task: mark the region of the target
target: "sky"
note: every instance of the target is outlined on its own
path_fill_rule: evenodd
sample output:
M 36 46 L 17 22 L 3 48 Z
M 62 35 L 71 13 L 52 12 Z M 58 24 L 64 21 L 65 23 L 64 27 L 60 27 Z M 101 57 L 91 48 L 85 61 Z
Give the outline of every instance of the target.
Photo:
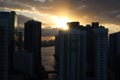
M 120 0 L 0 0 L 0 10 L 12 10 L 16 11 L 16 12 L 19 16 L 20 22 L 19 20 L 19 25 L 23 23 L 21 22 L 24 21 L 28 19 L 34 19 L 42 22 L 44 28 L 47 27 L 54 28 L 58 25 L 55 25 L 55 21 L 57 17 L 58 20 L 60 17 L 66 17 L 70 19 L 72 21 L 79 21 L 81 25 L 90 24 L 92 22 L 99 22 L 107 28 L 109 28 L 110 33 L 111 32 L 115 32 L 120 31 Z

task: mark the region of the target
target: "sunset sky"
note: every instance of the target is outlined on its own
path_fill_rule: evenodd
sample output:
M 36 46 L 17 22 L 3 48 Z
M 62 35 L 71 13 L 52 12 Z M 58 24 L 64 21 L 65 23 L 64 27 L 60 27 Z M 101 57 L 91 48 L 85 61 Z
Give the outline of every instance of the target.
M 26 16 L 26 18 L 30 17 L 29 18 L 41 21 L 43 23 L 43 27 L 50 27 L 55 28 L 59 26 L 56 24 L 56 20 L 63 20 L 60 18 L 66 18 L 70 20 L 71 21 L 79 21 L 81 25 L 90 24 L 92 22 L 97 21 L 101 22 L 99 23 L 109 28 L 110 32 L 113 32 L 120 31 L 120 0 L 0 0 L 0 9 L 1 11 L 6 10 L 12 10 L 16 11 L 17 14 L 20 15 Z

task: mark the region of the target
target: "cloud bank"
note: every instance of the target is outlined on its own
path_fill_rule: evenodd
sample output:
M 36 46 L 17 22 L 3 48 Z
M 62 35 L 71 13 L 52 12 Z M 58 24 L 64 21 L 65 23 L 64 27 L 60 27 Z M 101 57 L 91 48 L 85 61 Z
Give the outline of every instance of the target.
M 106 26 L 111 30 L 109 31 L 120 31 L 120 26 L 119 28 L 120 22 L 120 4 L 119 6 L 120 0 L 5 0 L 0 0 L 0 10 L 15 10 L 18 14 L 22 15 L 42 21 L 45 25 L 43 26 L 52 26 L 54 23 L 52 21 L 53 18 L 51 17 L 58 16 L 66 16 L 76 21 L 77 20 L 81 22 L 82 24 L 86 24 L 94 21 L 98 21 Z

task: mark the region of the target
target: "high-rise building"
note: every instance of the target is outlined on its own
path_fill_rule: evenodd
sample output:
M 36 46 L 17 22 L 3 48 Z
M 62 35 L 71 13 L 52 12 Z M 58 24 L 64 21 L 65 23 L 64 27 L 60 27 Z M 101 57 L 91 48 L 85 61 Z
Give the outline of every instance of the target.
M 3 34 L 1 35 L 0 36 L 0 80 L 8 80 L 8 53 L 9 55 L 8 50 L 8 35 L 9 31 L 8 33 L 8 27 L 6 27 L 0 26 L 0 34 Z
M 108 44 L 108 29 L 102 26 L 99 26 L 99 23 L 97 22 L 92 23 L 92 25 L 88 25 L 84 27 L 81 26 L 83 25 L 79 25 L 79 22 L 70 22 L 72 23 L 68 23 L 69 29 L 68 31 L 60 31 L 59 35 L 57 36 L 56 37 L 56 46 L 55 51 L 56 49 L 56 55 L 58 62 L 59 76 L 59 80 L 107 80 L 107 62 Z
M 80 27 L 78 30 L 79 23 L 77 22 L 70 22 L 72 23 L 68 23 L 69 27 L 69 30 L 67 31 L 60 31 L 58 36 L 56 38 L 57 43 L 56 44 L 56 56 L 57 54 L 59 61 L 58 59 L 59 67 L 59 71 L 58 69 L 59 73 L 59 80 L 86 80 L 86 32 L 85 30 L 81 30 Z
M 13 55 L 14 55 L 14 27 L 16 27 L 17 26 L 17 21 L 16 20 L 17 20 L 16 13 L 14 11 L 11 11 L 11 12 L 0 12 L 0 28 L 1 29 L 0 32 L 1 32 L 1 34 L 0 34 L 1 37 L 0 39 L 2 40 L 0 42 L 1 42 L 1 45 L 0 48 L 2 50 L 3 49 L 3 52 L 0 52 L 1 53 L 1 55 L 4 55 L 4 60 L 2 59 L 2 56 L 1 57 L 2 60 L 0 60 L 0 65 L 2 66 L 4 64 L 4 66 L 8 66 L 8 67 L 5 67 L 6 68 L 6 70 L 4 69 L 4 67 L 1 68 L 0 72 L 1 74 L 4 74 L 4 77 L 5 77 L 5 74 L 7 74 L 7 68 L 8 68 L 8 72 L 10 74 L 12 73 L 12 69 L 13 69 Z M 6 73 L 5 72 L 3 73 L 3 71 L 6 71 Z M 2 69 L 3 68 L 3 71 L 1 71 Z M 4 51 L 5 51 L 5 54 Z M 4 33 L 2 34 L 2 33 Z M 3 31 L 2 31 L 3 30 Z M 3 38 L 2 38 L 3 37 Z
M 109 48 L 110 52 L 110 54 L 113 55 L 120 55 L 120 48 L 119 50 L 120 44 L 120 40 L 119 42 L 120 38 L 120 32 L 118 32 L 110 34 L 109 39 L 110 50 Z
M 119 70 L 120 66 L 120 32 L 118 32 L 110 34 L 109 39 L 109 73 L 110 71 L 109 75 L 110 77 L 109 76 L 110 80 L 120 80 L 119 74 L 120 72 L 120 68 Z
M 100 27 L 98 22 L 94 22 L 94 23 L 91 24 L 93 25 L 88 25 L 84 28 L 87 30 L 87 54 L 86 52 L 87 56 L 86 54 L 87 59 L 86 57 L 87 61 L 87 78 L 91 80 L 106 80 L 107 76 L 107 61 L 108 45 L 108 29 L 104 28 L 106 27 L 101 26 Z
M 32 52 L 33 54 L 33 55 L 34 63 L 33 61 L 34 67 L 34 73 L 38 76 L 42 75 L 41 74 L 41 22 L 36 21 L 32 20 L 29 20 L 31 21 L 27 21 L 25 24 L 24 35 L 24 49 L 29 52 Z
M 107 56 L 108 50 L 108 30 L 101 26 L 100 27 L 93 30 L 94 40 L 94 49 L 95 63 L 95 80 L 107 80 L 107 58 L 108 54 Z

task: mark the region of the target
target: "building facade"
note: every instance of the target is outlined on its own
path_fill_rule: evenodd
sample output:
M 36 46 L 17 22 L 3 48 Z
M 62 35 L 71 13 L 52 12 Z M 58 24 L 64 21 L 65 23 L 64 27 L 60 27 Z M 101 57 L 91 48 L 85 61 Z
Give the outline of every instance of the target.
M 41 22 L 36 21 L 32 20 L 29 21 L 28 20 L 25 24 L 24 35 L 24 49 L 29 52 L 32 52 L 33 54 L 34 63 L 33 61 L 34 64 L 34 68 L 33 66 L 34 70 L 34 73 L 38 76 L 42 75 L 41 74 Z
M 68 23 L 69 30 L 67 31 L 60 31 L 58 36 L 56 38 L 56 49 L 55 47 L 56 52 L 56 56 L 58 63 L 59 80 L 107 80 L 107 65 L 108 41 L 108 29 L 102 26 L 99 26 L 99 23 L 97 22 L 92 23 L 92 25 L 87 25 L 83 27 L 82 25 L 79 25 L 79 22 L 70 22 L 72 23 Z
M 101 26 L 100 27 L 98 22 L 93 22 L 92 25 L 86 25 L 85 30 L 86 28 L 87 34 L 87 54 L 86 52 L 87 56 L 86 54 L 87 59 L 86 57 L 87 61 L 87 76 L 88 80 L 106 80 L 107 78 L 107 58 L 108 54 L 107 56 L 108 52 L 108 29 L 104 28 L 106 27 Z
M 108 30 L 101 26 L 102 27 L 97 28 L 93 30 L 94 38 L 94 45 L 95 59 L 95 80 L 107 80 L 107 63 L 108 49 Z
M 109 76 L 110 80 L 119 80 L 120 79 L 119 75 L 120 71 L 119 66 L 120 68 L 120 62 L 119 64 L 120 60 L 120 32 L 118 32 L 110 34 L 109 39 L 109 72 L 110 72 Z
M 21 51 L 23 48 L 23 32 L 22 31 L 18 31 L 17 36 L 18 34 L 18 40 L 17 44 L 18 48 L 18 51 Z
M 8 53 L 9 55 L 8 50 L 8 27 L 4 27 L 0 26 L 0 34 L 3 34 L 1 35 L 0 36 L 0 79 L 3 80 L 8 80 Z
M 84 29 L 83 31 L 79 29 L 75 28 L 78 26 L 79 26 L 78 23 L 79 22 L 73 22 L 75 23 L 71 23 L 67 24 L 72 28 L 70 30 L 66 31 L 60 31 L 58 36 L 57 37 L 57 42 L 58 40 L 57 44 L 56 49 L 57 50 L 59 51 L 56 51 L 59 59 L 58 61 L 59 65 L 59 80 L 86 80 L 86 32 Z M 73 24 L 78 24 L 76 25 L 75 25 Z
M 1 48 L 0 49 L 6 50 L 4 54 L 4 50 L 3 52 L 0 52 L 1 54 L 2 55 L 4 55 L 4 59 L 5 60 L 1 60 L 1 61 L 0 65 L 2 66 L 3 65 L 7 67 L 4 67 L 0 68 L 2 69 L 3 68 L 3 71 L 1 69 L 0 71 L 1 74 L 4 74 L 4 76 L 4 77 L 8 75 L 5 75 L 6 73 L 7 74 L 8 73 L 10 76 L 12 74 L 13 68 L 13 62 L 14 48 L 15 48 L 14 45 L 15 45 L 14 40 L 14 29 L 17 25 L 17 17 L 15 12 L 13 11 L 9 12 L 0 12 L 0 27 L 1 31 L 0 29 L 1 36 L 0 34 L 1 38 Z M 2 57 L 2 56 L 1 55 L 1 59 L 3 58 Z M 6 70 L 4 69 L 5 68 L 6 68 Z M 4 72 L 5 70 L 6 72 Z

